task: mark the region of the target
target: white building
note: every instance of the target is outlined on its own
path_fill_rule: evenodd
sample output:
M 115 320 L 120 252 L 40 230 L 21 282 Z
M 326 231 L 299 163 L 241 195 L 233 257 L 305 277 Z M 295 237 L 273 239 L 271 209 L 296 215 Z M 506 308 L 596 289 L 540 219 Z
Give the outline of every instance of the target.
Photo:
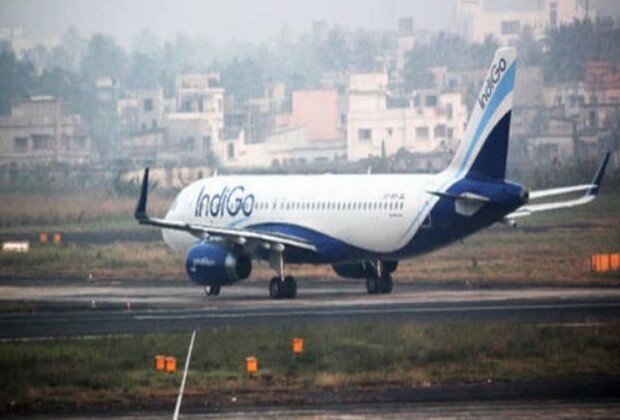
M 530 27 L 536 40 L 542 38 L 547 28 L 554 28 L 560 25 L 570 23 L 575 19 L 583 19 L 587 12 L 583 2 L 578 0 L 457 0 L 456 15 L 458 32 L 470 41 L 482 43 L 488 35 L 492 35 L 503 45 L 508 45 L 517 40 L 524 27 Z
M 162 121 L 164 108 L 163 88 L 157 88 L 155 89 L 138 90 L 136 93 L 137 99 L 137 123 L 141 130 L 157 129 L 162 125 Z
M 331 161 L 344 160 L 346 155 L 346 140 L 308 140 L 307 127 L 299 126 L 279 130 L 268 136 L 261 143 L 245 143 L 243 131 L 236 139 L 228 139 L 221 142 L 224 147 L 220 156 L 219 163 L 228 168 L 244 168 L 292 167 L 305 164 L 320 163 Z
M 11 166 L 22 167 L 43 164 L 83 164 L 89 162 L 91 155 L 91 139 L 79 115 L 68 114 L 60 100 L 48 96 L 43 97 L 34 97 L 13 102 L 10 116 L 0 116 L 0 166 Z
M 450 150 L 462 139 L 467 115 L 460 93 L 440 93 L 436 91 L 426 91 L 414 92 L 405 106 L 396 107 L 390 106 L 389 91 L 386 89 L 388 78 L 386 73 L 352 74 L 349 83 L 347 129 L 347 160 L 354 161 L 373 156 L 392 155 L 402 148 L 414 153 L 427 153 Z
M 167 129 L 166 142 L 166 149 L 170 156 L 170 160 L 174 156 L 200 163 L 211 159 L 213 153 L 219 157 L 223 146 L 220 141 L 224 126 L 224 91 L 219 82 L 219 73 L 207 73 L 205 74 L 186 74 L 177 77 L 176 84 L 175 111 L 165 114 L 164 124 Z

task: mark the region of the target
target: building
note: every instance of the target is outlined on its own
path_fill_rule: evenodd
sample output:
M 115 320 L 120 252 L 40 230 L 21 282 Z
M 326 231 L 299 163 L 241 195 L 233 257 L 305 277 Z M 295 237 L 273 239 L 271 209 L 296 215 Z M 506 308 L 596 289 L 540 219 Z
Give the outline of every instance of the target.
M 456 10 L 457 30 L 462 36 L 471 41 L 481 43 L 490 35 L 497 39 L 503 45 L 508 45 L 517 41 L 524 27 L 530 27 L 535 40 L 543 37 L 547 29 L 570 23 L 574 20 L 585 18 L 588 12 L 592 18 L 592 13 L 587 10 L 582 1 L 577 0 L 457 0 Z
M 95 93 L 96 97 L 95 106 L 95 112 L 92 121 L 92 133 L 94 145 L 100 160 L 104 162 L 109 162 L 118 158 L 118 150 L 121 137 L 119 107 L 120 87 L 118 81 L 111 77 L 100 77 L 95 82 Z
M 21 26 L 8 25 L 0 26 L 0 43 L 8 44 L 17 55 L 22 56 L 27 51 L 40 46 L 51 50 L 60 44 L 60 40 L 57 38 L 42 38 L 36 39 L 26 35 Z
M 57 164 L 61 163 L 73 165 L 87 163 L 91 157 L 91 139 L 79 116 L 66 114 L 61 101 L 51 97 L 33 97 L 13 103 L 10 116 L 0 116 L 0 165 L 5 166 L 22 167 L 45 164 Z
M 292 111 L 290 115 L 286 115 L 288 125 L 293 126 L 303 126 L 307 128 L 307 138 L 310 140 L 334 140 L 342 137 L 340 127 L 339 102 L 337 90 L 305 90 L 303 91 L 294 91 L 292 94 Z
M 164 115 L 163 120 L 166 131 L 165 149 L 159 156 L 162 160 L 173 161 L 193 162 L 197 164 L 203 164 L 212 160 L 214 155 L 218 157 L 224 147 L 219 140 L 223 137 L 224 119 L 224 90 L 220 85 L 218 73 L 203 73 L 201 74 L 184 74 L 176 78 L 175 105 L 175 110 Z
M 164 108 L 163 88 L 159 88 L 153 89 L 139 90 L 136 92 L 137 104 L 137 124 L 140 130 L 155 130 L 161 127 L 162 123 Z
M 388 156 L 394 154 L 402 148 L 412 153 L 431 153 L 452 150 L 463 137 L 467 114 L 460 93 L 452 92 L 443 93 L 437 90 L 419 91 L 405 98 L 392 98 L 387 88 L 388 77 L 386 73 L 352 74 L 349 81 L 348 102 L 348 112 L 346 130 L 348 160 L 355 161 L 371 157 Z
M 342 139 L 318 140 L 308 140 L 306 126 L 282 128 L 274 132 L 259 143 L 246 143 L 242 132 L 238 138 L 225 141 L 230 149 L 236 153 L 225 153 L 219 161 L 224 166 L 231 168 L 251 167 L 256 168 L 260 167 L 265 168 L 292 168 L 297 166 L 322 163 L 341 160 L 345 160 L 346 154 L 346 141 Z

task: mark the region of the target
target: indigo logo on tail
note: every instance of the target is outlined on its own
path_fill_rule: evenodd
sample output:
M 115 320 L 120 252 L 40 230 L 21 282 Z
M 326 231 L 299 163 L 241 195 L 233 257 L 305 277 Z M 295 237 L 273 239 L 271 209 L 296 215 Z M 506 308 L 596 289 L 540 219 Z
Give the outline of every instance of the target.
M 501 58 L 498 63 L 493 65 L 490 72 L 489 76 L 485 82 L 485 86 L 478 100 L 481 107 L 484 110 L 497 84 L 501 78 L 506 69 L 507 64 L 504 58 Z

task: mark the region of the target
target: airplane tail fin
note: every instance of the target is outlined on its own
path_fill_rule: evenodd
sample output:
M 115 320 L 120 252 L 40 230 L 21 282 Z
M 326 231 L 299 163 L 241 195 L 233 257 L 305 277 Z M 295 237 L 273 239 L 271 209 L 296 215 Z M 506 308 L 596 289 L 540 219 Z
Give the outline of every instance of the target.
M 512 47 L 506 47 L 497 50 L 477 98 L 462 141 L 448 169 L 457 178 L 466 176 L 487 179 L 505 179 L 510 122 L 513 103 L 513 96 L 516 73 L 516 49 Z

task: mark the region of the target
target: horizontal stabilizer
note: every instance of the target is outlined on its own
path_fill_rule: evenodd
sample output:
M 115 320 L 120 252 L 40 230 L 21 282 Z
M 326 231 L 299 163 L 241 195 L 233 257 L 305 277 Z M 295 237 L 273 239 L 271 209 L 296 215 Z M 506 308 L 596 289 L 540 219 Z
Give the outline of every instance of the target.
M 530 200 L 532 200 L 551 196 L 567 194 L 577 192 L 589 190 L 597 186 L 594 184 L 584 184 L 581 185 L 543 190 L 535 191 L 530 192 L 529 196 Z
M 527 204 L 522 206 L 512 213 L 508 214 L 504 219 L 509 221 L 513 219 L 530 215 L 534 213 L 545 211 L 574 207 L 586 204 L 594 200 L 598 193 L 610 156 L 610 152 L 608 152 L 597 170 L 595 175 L 591 184 L 587 184 L 536 191 L 530 192 L 529 199 L 534 199 L 583 191 L 587 192 L 580 197 L 575 199 L 563 201 L 537 204 Z
M 504 218 L 508 219 L 512 219 L 520 217 L 528 216 L 534 213 L 545 211 L 574 207 L 586 204 L 594 200 L 596 196 L 588 195 L 584 195 L 577 199 L 565 201 L 557 202 L 525 205 L 521 207 L 514 212 L 509 214 Z
M 468 192 L 465 192 L 457 195 L 446 192 L 436 191 L 429 190 L 428 193 L 439 197 L 444 198 L 455 200 L 460 200 L 476 202 L 485 203 L 491 201 L 487 197 L 472 193 Z

